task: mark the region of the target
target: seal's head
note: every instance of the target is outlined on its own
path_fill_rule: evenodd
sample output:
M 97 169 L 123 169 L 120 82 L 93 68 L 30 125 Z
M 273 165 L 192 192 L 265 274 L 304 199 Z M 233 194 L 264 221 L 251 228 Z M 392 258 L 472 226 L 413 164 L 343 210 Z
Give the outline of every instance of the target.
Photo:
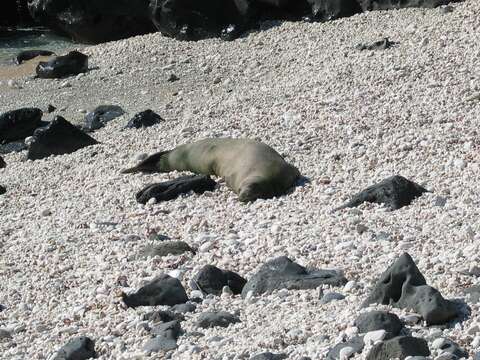
M 239 197 L 240 202 L 250 202 L 260 198 L 265 199 L 271 198 L 275 196 L 276 192 L 271 183 L 260 178 L 256 177 L 254 178 L 246 179 L 240 188 Z

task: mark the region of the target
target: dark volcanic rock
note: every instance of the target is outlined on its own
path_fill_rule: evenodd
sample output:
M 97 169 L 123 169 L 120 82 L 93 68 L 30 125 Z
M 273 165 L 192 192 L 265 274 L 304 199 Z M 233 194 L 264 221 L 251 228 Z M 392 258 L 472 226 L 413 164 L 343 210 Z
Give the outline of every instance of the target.
M 162 34 L 182 40 L 197 40 L 205 38 L 221 36 L 224 40 L 233 40 L 242 34 L 246 30 L 255 27 L 259 20 L 299 20 L 303 18 L 308 21 L 327 21 L 353 15 L 362 11 L 356 0 L 258 0 L 254 1 L 248 0 L 206 0 L 202 1 L 188 0 L 150 0 L 150 9 L 152 20 L 157 28 Z
M 157 311 L 149 312 L 143 316 L 143 320 L 150 321 L 154 323 L 163 322 L 165 323 L 175 321 L 182 321 L 185 319 L 183 315 L 170 310 L 159 310 Z M 177 306 L 179 305 L 174 305 Z
M 138 129 L 144 127 L 149 127 L 164 121 L 164 119 L 153 111 L 149 109 L 142 112 L 138 113 L 127 123 L 126 128 L 134 128 Z
M 45 128 L 37 129 L 33 136 L 33 141 L 30 145 L 27 157 L 31 160 L 43 159 L 44 158 L 53 155 L 60 155 L 72 153 L 84 147 L 97 144 L 97 141 L 77 128 L 60 116 L 56 116 L 54 120 Z
M 24 50 L 26 51 L 22 51 L 15 56 L 14 61 L 17 65 L 19 65 L 26 61 L 27 61 L 39 56 L 50 56 L 55 55 L 55 53 L 50 51 L 44 50 Z
M 179 280 L 168 275 L 162 274 L 141 288 L 136 293 L 129 295 L 123 294 L 122 297 L 125 304 L 129 307 L 147 306 L 166 305 L 172 306 L 178 304 L 184 303 L 188 301 L 187 295 L 183 286 Z
M 40 62 L 36 69 L 36 73 L 39 78 L 51 79 L 58 78 L 62 78 L 79 74 L 87 72 L 88 68 L 88 56 L 81 53 L 77 51 L 73 51 L 63 56 L 58 56 L 46 62 Z
M 468 358 L 468 352 L 467 352 L 460 347 L 457 343 L 449 339 L 443 337 L 443 341 L 438 349 L 439 353 L 443 355 L 444 354 L 449 354 L 451 355 L 451 359 L 454 360 L 464 358 Z
M 392 210 L 396 210 L 408 205 L 416 198 L 428 191 L 416 183 L 412 182 L 401 176 L 396 175 L 386 179 L 375 185 L 369 187 L 357 194 L 353 196 L 351 200 L 337 209 L 340 209 L 358 206 L 365 202 L 383 204 Z
M 397 359 L 403 360 L 409 356 L 429 356 L 430 353 L 427 342 L 423 339 L 409 336 L 399 336 L 392 339 L 374 345 L 366 358 L 368 360 L 389 360 L 399 358 Z
M 29 0 L 28 4 L 31 15 L 39 23 L 67 35 L 81 43 L 98 43 L 121 39 L 154 31 L 154 27 L 149 19 L 148 0 L 111 1 L 107 0 Z
M 414 7 L 433 8 L 453 2 L 455 2 L 451 0 L 358 0 L 360 4 L 363 11 L 382 10 L 387 10 Z
M 164 182 L 149 185 L 136 194 L 136 201 L 145 205 L 150 199 L 155 198 L 157 202 L 173 200 L 182 194 L 188 193 L 192 191 L 198 194 L 202 194 L 206 191 L 213 191 L 215 188 L 216 182 L 208 176 L 204 175 L 193 175 L 189 176 L 184 176 Z
M 254 356 L 249 359 L 252 360 L 280 360 L 287 359 L 289 355 L 285 354 L 276 354 L 269 352 L 264 352 L 266 353 L 261 353 Z
M 236 273 L 226 270 L 222 270 L 212 265 L 205 265 L 194 278 L 196 284 L 202 292 L 215 295 L 220 295 L 224 286 L 228 286 L 234 294 L 240 294 L 247 281 L 242 277 Z
M 401 257 L 396 260 L 381 276 L 371 293 L 362 306 L 367 306 L 374 303 L 390 305 L 400 308 L 411 309 L 421 315 L 429 325 L 434 324 L 442 324 L 452 319 L 457 316 L 457 311 L 455 305 L 451 302 L 443 298 L 439 291 L 427 285 L 425 279 L 408 253 L 404 253 Z
M 80 337 L 71 340 L 58 351 L 53 359 L 54 360 L 84 360 L 94 358 L 96 357 L 96 353 L 94 347 L 95 346 L 94 341 L 87 337 Z
M 310 5 L 307 16 L 303 18 L 307 21 L 318 21 L 322 22 L 329 21 L 341 18 L 348 17 L 361 12 L 361 9 L 357 1 L 358 0 L 307 0 L 307 3 Z
M 5 187 L 1 185 L 0 186 L 0 195 L 2 195 L 6 193 L 7 191 Z
M 0 169 L 3 168 L 7 167 L 6 166 L 6 163 L 2 157 L 0 155 Z
M 399 335 L 403 327 L 403 323 L 395 314 L 384 311 L 372 311 L 363 313 L 357 317 L 354 324 L 358 329 L 359 333 L 365 333 L 382 329 L 386 331 L 385 339 L 389 339 Z
M 206 329 L 206 328 L 221 327 L 227 327 L 231 324 L 240 322 L 240 319 L 236 316 L 227 312 L 223 311 L 219 311 L 217 312 L 205 312 L 200 315 L 196 323 L 198 327 Z
M 126 113 L 124 111 L 120 106 L 114 105 L 102 105 L 97 107 L 93 111 L 88 113 L 85 118 L 85 130 L 92 131 L 97 130 L 103 127 L 110 121 Z
M 396 44 L 395 42 L 391 42 L 387 37 L 383 39 L 375 42 L 371 44 L 360 44 L 356 46 L 356 49 L 361 50 L 385 50 L 392 47 L 392 46 Z
M 169 255 L 180 255 L 186 252 L 190 252 L 195 254 L 195 250 L 191 248 L 188 244 L 182 241 L 165 241 L 155 245 L 149 245 L 145 246 L 145 248 L 141 250 L 140 255 L 141 258 L 145 258 L 157 256 L 161 257 Z
M 266 293 L 284 288 L 293 290 L 310 289 L 314 289 L 323 284 L 335 286 L 341 286 L 347 283 L 347 279 L 340 272 L 333 270 L 313 270 L 309 271 L 305 268 L 286 257 L 282 256 L 265 263 L 256 274 L 252 276 L 242 290 L 242 297 L 245 297 L 251 291 L 255 295 Z
M 175 320 L 170 322 L 158 325 L 151 329 L 151 333 L 155 335 L 155 337 L 147 341 L 147 342 L 144 346 L 143 350 L 148 354 L 173 350 L 177 348 L 177 340 L 180 335 L 182 331 L 180 324 L 178 321 Z
M 37 128 L 41 126 L 42 122 L 41 121 L 43 113 L 39 108 L 22 108 L 21 109 L 13 110 L 0 115 L 0 143 L 9 142 L 19 140 L 23 140 L 27 137 L 32 135 Z
M 348 347 L 352 347 L 350 348 L 354 349 L 354 353 L 358 354 L 362 352 L 364 345 L 363 337 L 359 336 L 357 336 L 345 342 L 335 345 L 327 354 L 326 360 L 336 360 L 340 359 L 340 352 L 343 348 Z

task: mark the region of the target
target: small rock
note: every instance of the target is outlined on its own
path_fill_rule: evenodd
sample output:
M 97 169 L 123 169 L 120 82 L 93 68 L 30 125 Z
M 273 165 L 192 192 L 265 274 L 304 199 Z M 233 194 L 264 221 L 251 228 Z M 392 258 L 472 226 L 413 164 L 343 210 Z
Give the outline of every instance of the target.
M 125 304 L 129 307 L 147 306 L 166 305 L 172 306 L 178 304 L 184 303 L 188 301 L 188 298 L 184 288 L 179 280 L 171 277 L 165 274 L 162 274 L 141 288 L 136 293 L 129 295 L 123 294 L 122 298 Z
M 87 337 L 80 337 L 71 340 L 58 351 L 52 360 L 84 360 L 94 358 L 96 357 L 96 353 L 94 349 L 95 345 L 94 341 Z
M 186 242 L 182 241 L 164 241 L 158 244 L 153 244 L 145 246 L 139 253 L 139 258 L 146 258 L 153 257 L 157 256 L 162 257 L 169 255 L 180 255 L 186 252 L 190 252 L 195 255 L 195 250 L 189 246 Z
M 384 340 L 387 334 L 386 330 L 381 329 L 381 330 L 372 331 L 368 332 L 364 335 L 364 343 L 368 345 L 372 345 L 380 341 Z
M 385 50 L 390 48 L 394 45 L 396 45 L 396 43 L 391 41 L 387 38 L 383 39 L 370 44 L 357 44 L 356 49 L 361 51 L 366 50 Z
M 136 129 L 148 127 L 152 126 L 164 121 L 164 119 L 159 115 L 152 111 L 152 110 L 149 109 L 142 112 L 138 113 L 129 121 L 125 127 L 126 128 L 134 128 Z
M 275 290 L 286 289 L 293 289 L 297 290 L 304 289 L 314 289 L 322 285 L 340 286 L 345 284 L 347 281 L 341 272 L 333 270 L 308 270 L 286 257 L 282 256 L 268 262 L 261 267 L 248 281 L 242 291 L 242 297 L 245 298 L 249 292 L 252 292 L 252 296 L 258 295 L 264 293 L 269 293 Z
M 4 329 L 0 329 L 0 341 L 4 341 L 7 340 L 12 339 L 12 336 L 9 331 Z
M 98 142 L 82 131 L 74 126 L 63 118 L 57 115 L 54 120 L 45 128 L 37 129 L 33 135 L 34 141 L 30 144 L 27 157 L 31 160 L 38 160 L 53 155 L 58 155 L 69 154 L 87 146 L 98 144 Z
M 439 196 L 438 195 L 435 199 L 435 201 L 434 205 L 439 207 L 443 207 L 445 206 L 447 202 L 447 198 Z
M 6 163 L 2 157 L 0 155 L 0 169 L 3 168 L 7 167 L 6 166 Z
M 430 353 L 427 342 L 423 339 L 409 336 L 399 336 L 389 340 L 376 344 L 367 355 L 366 360 L 389 360 L 397 358 L 404 359 L 408 356 L 429 356 Z
M 89 131 L 97 130 L 105 126 L 109 122 L 125 114 L 124 110 L 120 106 L 114 105 L 102 105 L 97 107 L 92 111 L 88 113 L 85 117 L 85 129 Z
M 396 175 L 388 178 L 375 185 L 369 187 L 357 194 L 353 196 L 351 200 L 337 209 L 338 210 L 346 208 L 356 207 L 365 202 L 383 204 L 391 210 L 397 210 L 405 206 L 410 205 L 413 200 L 428 191 L 419 185 L 401 176 Z
M 220 81 L 222 81 L 220 77 L 216 77 L 213 82 L 214 84 L 218 84 L 222 82 Z
M 202 292 L 219 296 L 225 286 L 228 286 L 234 294 L 240 294 L 247 281 L 242 277 L 234 272 L 220 269 L 212 265 L 205 265 L 194 278 L 195 282 Z
M 168 82 L 174 82 L 179 80 L 179 77 L 172 73 L 171 73 L 167 79 Z
M 51 210 L 47 209 L 43 209 L 45 210 L 42 210 L 41 215 L 42 216 L 44 217 L 52 215 L 52 214 Z
M 198 327 L 206 329 L 206 328 L 221 327 L 228 327 L 230 324 L 239 323 L 240 319 L 236 316 L 227 312 L 221 311 L 217 312 L 205 312 L 200 315 L 196 323 Z
M 195 311 L 197 306 L 193 303 L 186 303 L 184 304 L 178 304 L 173 306 L 172 309 L 175 313 L 182 313 L 180 314 L 190 313 Z
M 363 313 L 358 316 L 354 323 L 360 333 L 367 333 L 374 332 L 380 330 L 385 330 L 385 339 L 389 339 L 399 335 L 403 327 L 401 320 L 395 314 L 384 311 L 372 311 Z

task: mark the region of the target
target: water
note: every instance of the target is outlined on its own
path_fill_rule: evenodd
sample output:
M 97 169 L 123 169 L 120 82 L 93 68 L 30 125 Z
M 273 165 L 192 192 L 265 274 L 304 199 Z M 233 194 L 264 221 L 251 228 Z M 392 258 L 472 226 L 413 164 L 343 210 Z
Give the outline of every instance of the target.
M 56 35 L 51 31 L 45 28 L 39 27 L 35 27 L 33 28 L 0 29 L 0 66 L 3 65 L 12 64 L 13 57 L 19 52 L 25 50 L 49 50 L 59 54 L 79 46 L 75 43 L 70 40 L 70 39 Z

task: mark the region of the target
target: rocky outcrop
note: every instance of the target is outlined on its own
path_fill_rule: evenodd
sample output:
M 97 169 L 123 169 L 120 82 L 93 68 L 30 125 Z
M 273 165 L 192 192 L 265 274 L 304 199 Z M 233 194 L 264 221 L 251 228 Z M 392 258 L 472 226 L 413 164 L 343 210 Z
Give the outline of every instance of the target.
M 363 11 L 382 10 L 387 10 L 404 8 L 413 7 L 432 8 L 447 4 L 454 1 L 448 0 L 358 0 Z
M 438 290 L 426 284 L 426 280 L 420 272 L 415 263 L 408 253 L 404 253 L 381 275 L 370 295 L 363 304 L 364 307 L 374 303 L 394 306 L 399 308 L 410 309 L 420 314 L 429 325 L 443 324 L 457 316 L 457 310 L 455 306 L 451 301 L 444 299 Z
M 32 24 L 32 19 L 28 11 L 27 4 L 27 0 L 2 0 L 0 8 L 0 26 L 7 26 L 28 25 Z
M 148 0 L 111 1 L 107 0 L 29 0 L 28 7 L 34 20 L 68 36 L 81 43 L 98 43 L 115 40 L 152 32 L 154 28 L 148 15 Z

